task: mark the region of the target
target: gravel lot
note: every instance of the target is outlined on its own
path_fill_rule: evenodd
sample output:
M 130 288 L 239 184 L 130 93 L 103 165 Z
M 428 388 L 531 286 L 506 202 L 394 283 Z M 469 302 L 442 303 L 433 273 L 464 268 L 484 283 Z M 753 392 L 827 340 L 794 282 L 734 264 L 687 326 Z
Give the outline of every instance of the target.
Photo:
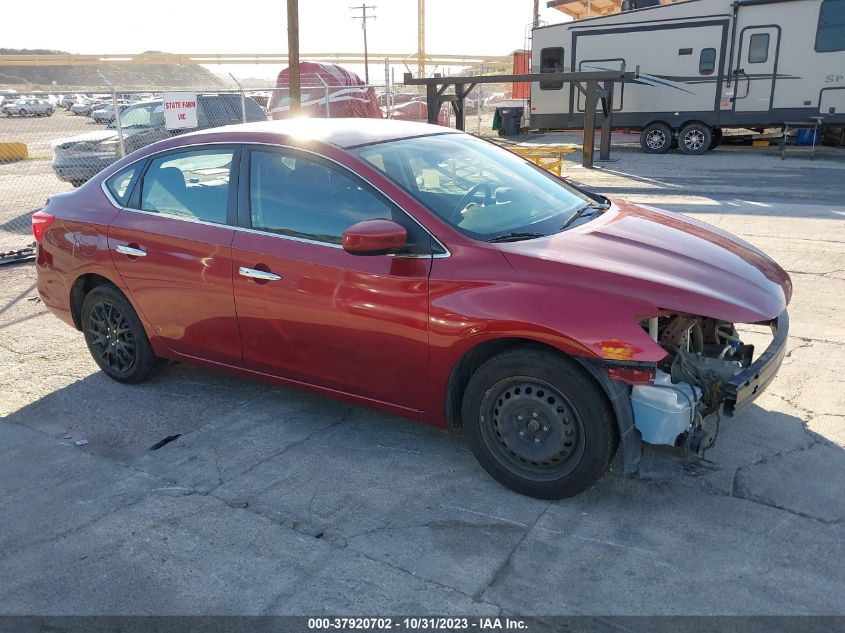
M 724 422 L 716 445 L 700 463 L 684 463 L 662 453 L 648 453 L 640 478 L 622 478 L 618 465 L 591 490 L 574 499 L 551 503 L 524 498 L 497 485 L 477 466 L 461 436 L 336 402 L 181 365 L 171 366 L 146 385 L 123 387 L 97 372 L 80 334 L 47 313 L 38 301 L 31 263 L 0 269 L 0 614 L 314 614 L 318 613 L 571 614 L 845 614 L 845 538 L 845 385 L 841 374 L 845 353 L 841 300 L 845 293 L 845 153 L 829 151 L 814 163 L 800 155 L 783 162 L 771 152 L 728 148 L 700 157 L 646 155 L 617 146 L 613 161 L 590 171 L 569 165 L 572 179 L 612 195 L 688 213 L 736 233 L 769 253 L 791 273 L 794 284 L 790 349 L 778 378 L 754 405 Z M 176 433 L 180 437 L 155 451 L 149 447 Z M 532 142 L 566 140 L 552 135 Z

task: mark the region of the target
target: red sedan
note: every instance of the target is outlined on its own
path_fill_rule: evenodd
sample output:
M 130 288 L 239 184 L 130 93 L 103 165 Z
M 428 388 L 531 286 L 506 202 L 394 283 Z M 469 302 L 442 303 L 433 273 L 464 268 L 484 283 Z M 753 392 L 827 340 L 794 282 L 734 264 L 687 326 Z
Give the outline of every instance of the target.
M 496 480 L 524 494 L 550 499 L 571 496 L 591 485 L 603 474 L 620 443 L 626 472 L 635 472 L 643 442 L 670 445 L 699 453 L 713 443 L 719 418 L 752 401 L 775 376 L 785 352 L 791 283 L 786 272 L 756 248 L 716 228 L 681 215 L 616 201 L 579 189 L 489 142 L 442 127 L 384 120 L 320 119 L 247 124 L 178 136 L 132 153 L 73 192 L 53 196 L 34 217 L 39 291 L 46 307 L 82 332 L 97 364 L 111 378 L 128 384 L 146 379 L 168 359 L 203 365 L 313 391 L 464 432 L 479 462 Z M 775 336 L 760 355 L 741 341 L 734 324 L 769 323 Z

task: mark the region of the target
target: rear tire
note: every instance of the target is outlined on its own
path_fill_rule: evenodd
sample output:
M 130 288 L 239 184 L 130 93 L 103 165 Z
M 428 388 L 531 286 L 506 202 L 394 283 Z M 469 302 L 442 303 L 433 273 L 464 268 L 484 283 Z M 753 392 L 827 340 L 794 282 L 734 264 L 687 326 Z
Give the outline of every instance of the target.
M 607 470 L 616 448 L 617 422 L 604 393 L 592 378 L 572 360 L 545 350 L 528 347 L 520 347 L 500 353 L 481 365 L 471 377 L 463 396 L 462 419 L 468 442 L 477 460 L 493 478 L 516 492 L 540 499 L 558 499 L 573 496 L 591 487 Z
M 688 155 L 699 155 L 703 154 L 709 150 L 712 142 L 712 128 L 702 123 L 695 122 L 687 125 L 680 131 L 678 138 L 678 146 L 681 151 Z
M 81 313 L 82 328 L 90 353 L 102 371 L 112 379 L 125 383 L 139 383 L 151 376 L 161 364 L 155 355 L 142 325 L 133 307 L 123 294 L 112 284 L 104 284 L 94 288 L 85 296 Z
M 668 152 L 672 145 L 672 130 L 664 123 L 657 122 L 649 125 L 642 130 L 640 138 L 641 147 L 646 153 L 655 154 L 664 154 Z

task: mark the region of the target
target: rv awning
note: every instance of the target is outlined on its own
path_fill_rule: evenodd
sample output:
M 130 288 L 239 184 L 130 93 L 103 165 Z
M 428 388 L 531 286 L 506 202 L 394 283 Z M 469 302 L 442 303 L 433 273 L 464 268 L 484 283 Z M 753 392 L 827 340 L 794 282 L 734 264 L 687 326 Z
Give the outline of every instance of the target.
M 621 8 L 622 0 L 547 0 L 547 7 L 557 9 L 576 20 L 586 18 L 602 16 L 620 12 Z M 661 0 L 661 4 L 670 4 L 681 0 Z

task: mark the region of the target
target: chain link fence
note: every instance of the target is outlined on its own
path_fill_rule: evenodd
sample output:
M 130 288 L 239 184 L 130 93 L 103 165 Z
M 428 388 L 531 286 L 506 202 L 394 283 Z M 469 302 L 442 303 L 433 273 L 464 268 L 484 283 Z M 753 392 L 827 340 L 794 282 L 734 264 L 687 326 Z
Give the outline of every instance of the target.
M 162 96 L 167 89 L 123 90 L 118 86 L 110 90 L 103 89 L 5 94 L 0 90 L 0 216 L 0 263 L 32 255 L 31 214 L 43 206 L 51 195 L 72 190 L 126 154 L 180 132 L 166 129 Z M 423 122 L 427 120 L 425 93 L 418 86 L 328 85 L 320 78 L 303 82 L 301 89 L 302 114 L 313 117 L 382 117 Z M 178 87 L 178 91 L 196 92 L 198 127 L 204 128 L 287 117 L 290 112 L 289 90 L 284 86 L 262 90 L 227 90 Z M 466 99 L 465 130 L 472 133 L 490 133 L 494 111 L 497 104 L 508 97 L 509 86 L 480 85 Z M 454 116 L 449 105 L 444 105 L 438 115 L 440 125 L 454 126 Z

